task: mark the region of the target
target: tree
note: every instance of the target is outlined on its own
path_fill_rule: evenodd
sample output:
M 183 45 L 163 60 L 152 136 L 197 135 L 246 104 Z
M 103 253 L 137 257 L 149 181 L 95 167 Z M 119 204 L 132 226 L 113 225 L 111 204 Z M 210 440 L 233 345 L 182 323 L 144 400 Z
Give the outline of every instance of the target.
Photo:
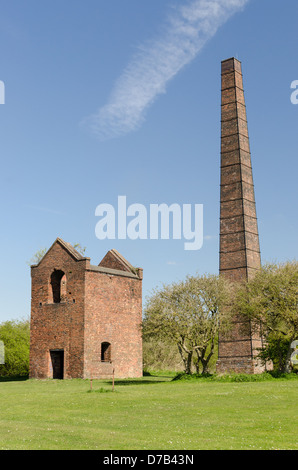
M 82 247 L 80 243 L 76 243 L 73 245 L 74 249 L 75 249 L 82 255 L 84 256 L 85 254 L 86 247 Z
M 34 265 L 39 263 L 46 253 L 47 252 L 47 248 L 41 248 L 33 255 L 29 262 L 26 263 L 30 266 L 33 265 Z
M 192 371 L 192 364 L 195 363 L 198 374 L 202 365 L 202 373 L 206 373 L 210 359 L 213 354 L 218 335 L 219 322 L 221 313 L 228 309 L 223 308 L 229 302 L 231 287 L 227 280 L 222 277 L 211 275 L 188 277 L 183 281 L 165 286 L 160 290 L 155 290 L 152 295 L 147 301 L 143 326 L 145 336 L 163 339 L 168 338 L 175 342 L 184 365 L 185 371 L 189 375 Z M 229 324 L 227 315 L 221 317 L 221 329 Z
M 29 360 L 30 338 L 30 325 L 29 320 L 22 320 L 18 321 L 12 320 L 0 324 L 0 340 L 4 345 L 4 364 L 0 364 L 0 376 L 26 376 L 29 372 Z
M 265 341 L 264 347 L 260 352 L 260 358 L 264 360 L 271 360 L 278 371 L 283 372 L 289 372 L 291 368 L 290 362 L 291 352 L 291 343 L 298 338 L 298 261 L 294 261 L 278 264 L 266 264 L 259 270 L 253 278 L 239 288 L 236 296 L 235 307 L 238 312 L 243 314 L 251 323 L 253 330 L 261 327 L 262 335 Z
M 38 264 L 45 255 L 47 253 L 48 249 L 46 248 L 41 248 L 35 253 L 27 264 L 29 264 L 29 266 L 33 265 Z M 75 243 L 73 246 L 75 250 L 76 250 L 83 256 L 84 256 L 86 248 L 87 247 L 81 247 L 83 246 L 79 243 Z

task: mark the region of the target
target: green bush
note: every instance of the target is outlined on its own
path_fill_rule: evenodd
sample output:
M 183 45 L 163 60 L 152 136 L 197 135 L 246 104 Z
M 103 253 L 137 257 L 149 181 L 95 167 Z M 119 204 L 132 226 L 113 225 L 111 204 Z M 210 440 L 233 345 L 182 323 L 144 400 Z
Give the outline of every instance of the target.
M 211 374 L 186 374 L 185 372 L 176 374 L 172 381 L 194 381 L 203 380 L 221 382 L 260 382 L 277 379 L 284 379 L 289 380 L 294 379 L 298 379 L 298 373 L 286 373 L 266 372 L 259 374 L 225 374 L 221 375 Z
M 29 360 L 30 338 L 30 324 L 28 320 L 22 320 L 20 321 L 7 321 L 1 324 L 0 325 L 0 341 L 4 342 L 5 354 L 5 363 L 0 365 L 0 377 L 23 376 L 27 376 L 29 373 Z

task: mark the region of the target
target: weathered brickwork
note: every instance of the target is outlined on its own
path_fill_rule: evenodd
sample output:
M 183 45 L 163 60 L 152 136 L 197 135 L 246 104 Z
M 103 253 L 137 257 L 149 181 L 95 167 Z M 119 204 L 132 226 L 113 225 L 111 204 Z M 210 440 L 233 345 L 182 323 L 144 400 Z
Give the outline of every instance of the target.
M 99 266 L 90 265 L 90 258 L 81 256 L 71 245 L 58 238 L 37 266 L 31 266 L 32 288 L 31 312 L 30 376 L 37 378 L 111 378 L 114 371 L 115 377 L 142 377 L 142 343 L 141 332 L 142 310 L 142 269 L 133 267 L 115 250 L 109 251 Z
M 221 164 L 220 213 L 220 273 L 233 281 L 239 281 L 250 278 L 260 268 L 261 262 L 253 179 L 248 131 L 241 64 L 237 59 L 233 58 L 222 62 L 221 123 Z M 253 337 L 250 323 L 243 323 L 242 318 L 236 317 L 230 337 L 219 335 L 219 353 L 217 365 L 217 372 L 228 372 L 226 371 L 253 373 L 263 370 L 256 358 L 256 348 L 261 347 L 262 343 L 260 337 Z

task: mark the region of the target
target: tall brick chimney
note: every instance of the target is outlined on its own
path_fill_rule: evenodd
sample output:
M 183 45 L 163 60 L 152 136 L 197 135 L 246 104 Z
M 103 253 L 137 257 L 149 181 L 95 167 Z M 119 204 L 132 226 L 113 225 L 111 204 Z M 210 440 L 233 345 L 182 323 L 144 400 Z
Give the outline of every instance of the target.
M 222 80 L 221 103 L 221 175 L 220 198 L 220 274 L 233 281 L 238 281 L 249 279 L 261 266 L 259 242 L 251 159 L 243 85 L 241 64 L 236 58 L 231 58 L 222 62 L 221 76 Z M 217 367 L 219 373 L 231 371 L 235 372 L 250 373 L 260 372 L 262 368 L 255 358 L 257 352 L 254 350 L 262 345 L 259 337 L 253 337 L 250 325 L 243 322 L 240 317 L 236 317 L 229 337 L 219 336 L 219 349 Z

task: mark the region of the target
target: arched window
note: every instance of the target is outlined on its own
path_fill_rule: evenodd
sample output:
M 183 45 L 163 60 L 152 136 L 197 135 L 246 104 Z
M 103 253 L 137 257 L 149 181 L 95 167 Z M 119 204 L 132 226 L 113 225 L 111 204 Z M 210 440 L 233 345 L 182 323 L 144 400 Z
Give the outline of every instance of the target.
M 60 303 L 64 296 L 66 292 L 66 277 L 64 272 L 60 270 L 54 270 L 51 276 L 52 299 L 53 304 L 54 303 Z
M 101 345 L 101 361 L 104 362 L 111 362 L 111 344 L 108 342 L 102 342 Z

